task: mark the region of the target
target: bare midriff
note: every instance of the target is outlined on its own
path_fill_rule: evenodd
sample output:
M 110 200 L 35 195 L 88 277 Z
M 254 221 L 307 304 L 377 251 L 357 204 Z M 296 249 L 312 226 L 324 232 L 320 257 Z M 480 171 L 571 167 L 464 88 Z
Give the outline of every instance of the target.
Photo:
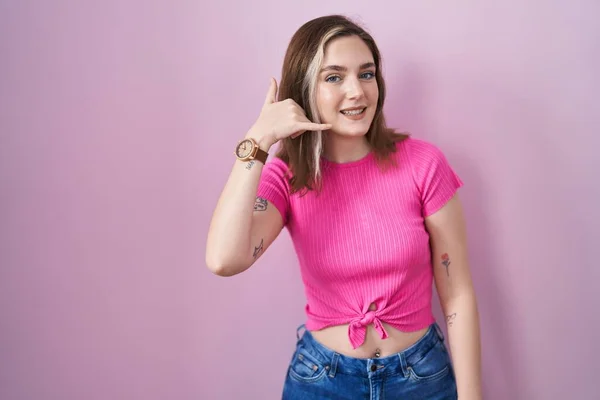
M 404 332 L 399 330 L 384 322 L 382 323 L 388 335 L 387 339 L 382 339 L 372 324 L 366 327 L 366 334 L 364 343 L 360 347 L 353 349 L 348 338 L 349 324 L 338 325 L 311 332 L 312 336 L 322 345 L 340 354 L 351 357 L 358 358 L 369 358 L 384 357 L 398 353 L 414 345 L 427 331 L 429 327 L 413 332 Z M 375 307 L 373 303 L 369 310 L 374 310 Z

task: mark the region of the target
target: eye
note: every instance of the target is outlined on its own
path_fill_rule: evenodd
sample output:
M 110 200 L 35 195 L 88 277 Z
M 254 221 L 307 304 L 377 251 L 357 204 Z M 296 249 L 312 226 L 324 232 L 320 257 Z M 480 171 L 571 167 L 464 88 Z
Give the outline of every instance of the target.
M 376 75 L 372 72 L 366 72 L 362 74 L 361 73 L 361 78 L 369 80 L 374 78 L 375 76 Z
M 342 79 L 339 76 L 335 75 L 330 75 L 332 76 L 328 76 L 325 80 L 326 82 L 333 83 L 338 82 L 339 79 Z M 335 79 L 337 80 L 334 80 Z

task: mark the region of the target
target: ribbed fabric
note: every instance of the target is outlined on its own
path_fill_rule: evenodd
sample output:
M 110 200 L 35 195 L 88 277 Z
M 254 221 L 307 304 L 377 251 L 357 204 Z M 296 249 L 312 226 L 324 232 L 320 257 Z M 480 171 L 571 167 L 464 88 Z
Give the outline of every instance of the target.
M 271 159 L 263 169 L 257 195 L 266 199 L 280 211 L 293 242 L 299 261 L 307 302 L 305 309 L 307 317 L 306 328 L 312 331 L 335 325 L 349 324 L 349 341 L 355 349 L 365 341 L 366 325 L 372 324 L 383 339 L 387 337 L 382 321 L 406 333 L 422 329 L 434 322 L 431 305 L 433 275 L 428 234 L 424 224 L 424 218 L 434 213 L 450 200 L 463 183 L 453 170 L 440 150 L 432 144 L 420 139 L 409 138 L 397 144 L 397 151 L 392 156 L 398 164 L 384 171 L 378 165 L 373 152 L 355 162 L 337 164 L 323 159 L 323 190 L 319 195 L 312 191 L 302 197 L 297 193 L 290 196 L 290 187 L 286 177 L 289 173 L 287 165 L 278 158 Z M 368 310 L 372 302 L 377 306 L 375 311 Z

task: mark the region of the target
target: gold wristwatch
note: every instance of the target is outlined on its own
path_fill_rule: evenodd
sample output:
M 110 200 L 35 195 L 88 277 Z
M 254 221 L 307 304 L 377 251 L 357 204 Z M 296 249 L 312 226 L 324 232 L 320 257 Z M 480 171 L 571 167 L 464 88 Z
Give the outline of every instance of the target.
M 247 161 L 256 160 L 261 161 L 264 165 L 266 162 L 268 157 L 268 153 L 261 149 L 259 147 L 257 143 L 254 139 L 250 138 L 246 138 L 238 143 L 235 150 L 235 154 L 238 159 L 242 161 Z

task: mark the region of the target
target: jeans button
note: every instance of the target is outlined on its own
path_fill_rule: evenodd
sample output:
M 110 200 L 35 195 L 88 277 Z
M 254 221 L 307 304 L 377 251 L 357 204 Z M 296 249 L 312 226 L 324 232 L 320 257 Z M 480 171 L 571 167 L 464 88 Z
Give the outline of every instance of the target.
M 371 370 L 373 372 L 375 372 L 377 370 L 377 366 L 375 365 L 371 365 L 370 371 Z

